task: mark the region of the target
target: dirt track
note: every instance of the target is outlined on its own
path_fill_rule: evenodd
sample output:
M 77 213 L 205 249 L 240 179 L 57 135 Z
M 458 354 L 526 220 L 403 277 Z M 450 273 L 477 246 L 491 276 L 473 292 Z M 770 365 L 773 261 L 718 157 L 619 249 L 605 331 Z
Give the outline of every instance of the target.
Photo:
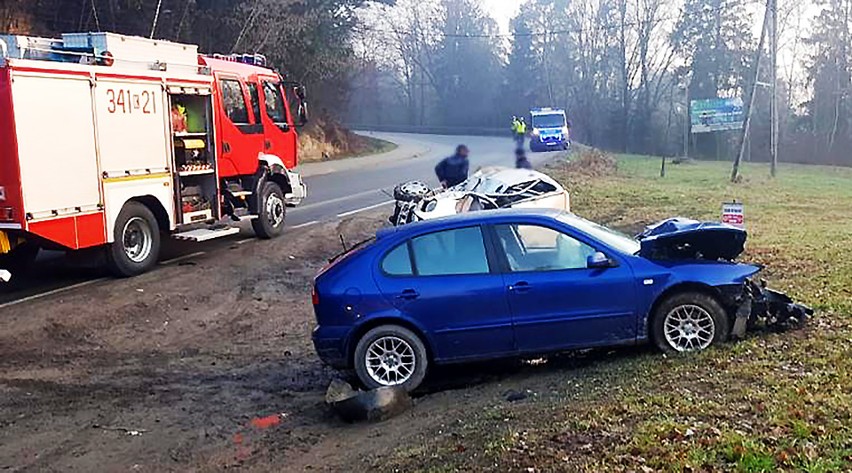
M 260 440 L 274 430 L 277 464 L 280 468 L 309 451 L 314 443 L 341 428 L 322 406 L 323 390 L 334 373 L 320 365 L 309 342 L 314 322 L 309 300 L 310 280 L 324 259 L 338 251 L 338 231 L 352 239 L 361 237 L 378 224 L 377 219 L 359 218 L 356 223 L 328 224 L 290 233 L 281 240 L 235 246 L 189 262 L 163 268 L 131 280 L 115 280 L 4 309 L 0 317 L 0 469 L 116 471 L 178 469 L 215 469 L 241 462 L 252 464 L 252 457 L 263 448 Z M 252 424 L 253 419 L 279 414 L 280 425 L 272 418 Z

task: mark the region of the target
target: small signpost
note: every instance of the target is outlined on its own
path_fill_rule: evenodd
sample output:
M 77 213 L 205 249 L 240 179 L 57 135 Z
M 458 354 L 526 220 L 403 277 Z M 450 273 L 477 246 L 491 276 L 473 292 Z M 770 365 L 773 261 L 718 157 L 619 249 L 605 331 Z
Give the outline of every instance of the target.
M 722 223 L 729 224 L 740 228 L 744 228 L 744 205 L 735 201 L 728 203 L 723 203 L 722 208 L 722 215 L 721 219 Z

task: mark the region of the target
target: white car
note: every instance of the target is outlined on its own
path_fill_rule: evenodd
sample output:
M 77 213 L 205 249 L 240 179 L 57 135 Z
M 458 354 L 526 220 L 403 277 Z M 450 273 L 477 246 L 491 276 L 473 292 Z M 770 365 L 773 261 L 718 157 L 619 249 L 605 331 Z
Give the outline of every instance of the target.
M 409 181 L 394 188 L 396 206 L 394 214 L 390 219 L 392 224 L 397 225 L 447 216 L 465 212 L 503 208 L 549 208 L 570 211 L 570 194 L 557 182 L 549 176 L 540 172 L 531 170 L 492 167 L 479 170 L 464 182 L 452 188 L 432 190 L 425 184 L 419 181 Z

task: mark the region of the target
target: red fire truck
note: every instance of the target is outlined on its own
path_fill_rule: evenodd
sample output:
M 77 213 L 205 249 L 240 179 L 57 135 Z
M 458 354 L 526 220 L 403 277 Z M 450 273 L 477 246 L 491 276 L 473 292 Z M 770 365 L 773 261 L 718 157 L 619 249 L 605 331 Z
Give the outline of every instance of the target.
M 28 260 L 41 248 L 76 250 L 105 247 L 108 265 L 118 276 L 132 276 L 146 271 L 156 263 L 162 235 L 193 241 L 204 241 L 238 233 L 237 221 L 249 220 L 258 238 L 272 238 L 282 233 L 287 207 L 299 204 L 307 194 L 300 176 L 292 171 L 297 164 L 297 127 L 308 120 L 304 89 L 266 66 L 260 55 L 200 56 L 196 46 L 106 33 L 72 33 L 57 39 L 0 35 L 0 252 L 8 259 Z M 292 116 L 289 102 L 298 103 L 297 117 Z

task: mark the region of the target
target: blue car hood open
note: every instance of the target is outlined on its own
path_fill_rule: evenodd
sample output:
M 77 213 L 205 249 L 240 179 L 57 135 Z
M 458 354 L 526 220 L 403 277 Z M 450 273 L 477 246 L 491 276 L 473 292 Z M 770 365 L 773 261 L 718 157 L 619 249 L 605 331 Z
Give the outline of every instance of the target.
M 700 222 L 695 220 L 680 218 L 672 218 L 647 227 L 637 238 L 641 243 L 640 255 L 648 259 L 678 259 L 735 260 L 744 250 L 747 234 L 746 230 L 726 224 L 714 222 Z

